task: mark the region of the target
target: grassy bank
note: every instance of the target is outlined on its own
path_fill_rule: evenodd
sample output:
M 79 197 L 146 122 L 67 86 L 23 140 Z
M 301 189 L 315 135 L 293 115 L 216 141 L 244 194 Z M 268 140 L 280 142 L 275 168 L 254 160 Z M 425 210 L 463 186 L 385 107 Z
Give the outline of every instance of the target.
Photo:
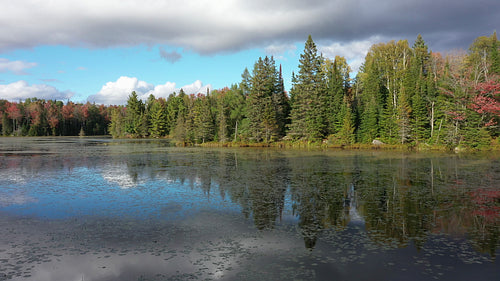
M 357 143 L 348 145 L 330 144 L 324 142 L 290 141 L 284 141 L 268 143 L 236 142 L 207 142 L 202 144 L 198 144 L 197 146 L 206 147 L 268 147 L 289 149 L 330 149 L 353 150 L 385 150 L 408 151 L 440 151 L 444 152 L 448 151 L 461 152 L 490 151 L 500 151 L 500 144 L 498 140 L 494 140 L 489 146 L 469 147 L 464 145 L 450 146 L 439 144 L 432 144 L 432 145 L 424 143 L 414 144 L 371 144 Z

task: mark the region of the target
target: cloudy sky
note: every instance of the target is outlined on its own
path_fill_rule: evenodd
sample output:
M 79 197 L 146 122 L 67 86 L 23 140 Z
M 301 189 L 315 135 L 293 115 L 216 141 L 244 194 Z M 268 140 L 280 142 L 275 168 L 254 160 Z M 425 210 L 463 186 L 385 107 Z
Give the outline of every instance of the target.
M 122 104 L 133 89 L 144 97 L 152 93 L 157 97 L 163 97 L 182 88 L 187 92 L 206 92 L 207 88 L 216 89 L 240 82 L 244 67 L 251 69 L 259 56 L 274 55 L 278 64 L 282 64 L 287 89 L 293 71 L 297 69 L 298 61 L 308 35 L 312 35 L 324 57 L 345 56 L 355 70 L 361 64 L 368 49 L 372 44 L 407 38 L 411 45 L 419 32 L 433 52 L 467 48 L 476 37 L 489 35 L 500 28 L 500 2 L 496 0 L 322 0 L 221 0 L 217 1 L 193 0 L 2 0 L 0 12 L 0 99 L 18 100 L 31 97 L 111 104 Z

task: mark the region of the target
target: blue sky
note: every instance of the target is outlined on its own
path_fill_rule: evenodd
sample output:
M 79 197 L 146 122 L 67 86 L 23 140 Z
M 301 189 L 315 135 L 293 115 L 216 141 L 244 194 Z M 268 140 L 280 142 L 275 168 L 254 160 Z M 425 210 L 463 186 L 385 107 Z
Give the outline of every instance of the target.
M 139 0 L 76 1 L 70 0 L 39 1 L 35 0 L 7 0 L 0 11 L 0 99 L 21 100 L 29 97 L 109 104 L 123 104 L 133 89 L 143 98 L 152 93 L 159 98 L 182 88 L 189 93 L 206 92 L 206 88 L 217 89 L 239 82 L 245 66 L 251 71 L 259 56 L 274 55 L 277 65 L 282 64 L 286 88 L 290 88 L 291 72 L 296 71 L 306 38 L 310 33 L 325 57 L 344 56 L 355 70 L 360 66 L 371 44 L 407 38 L 411 45 L 419 32 L 433 51 L 466 49 L 476 37 L 491 34 L 499 25 L 500 4 L 495 0 L 466 1 L 454 0 L 431 1 L 387 0 L 383 1 L 313 0 L 309 1 L 293 0 L 257 0 L 253 1 L 233 0 L 210 1 L 204 0 Z
M 20 61 L 28 65 L 21 72 L 7 71 L 1 74 L 2 84 L 15 82 L 20 79 L 27 81 L 29 85 L 40 84 L 46 84 L 51 85 L 63 92 L 70 92 L 72 101 L 85 102 L 89 96 L 96 95 L 108 82 L 117 82 L 121 77 L 136 78 L 141 81 L 154 85 L 164 85 L 168 83 L 175 83 L 174 89 L 178 91 L 181 87 L 193 85 L 198 79 L 202 86 L 209 86 L 213 89 L 218 89 L 239 82 L 245 66 L 251 70 L 256 59 L 260 56 L 268 55 L 263 49 L 253 49 L 227 54 L 201 55 L 191 51 L 184 51 L 173 48 L 161 48 L 170 52 L 178 52 L 182 57 L 175 61 L 168 61 L 161 56 L 159 46 L 151 47 L 141 45 L 130 47 L 118 47 L 99 49 L 74 48 L 65 46 L 44 46 L 26 50 L 22 49 L 7 53 L 5 57 L 12 61 Z M 291 60 L 296 64 L 295 54 L 289 53 L 290 58 L 278 59 L 277 63 L 289 64 Z

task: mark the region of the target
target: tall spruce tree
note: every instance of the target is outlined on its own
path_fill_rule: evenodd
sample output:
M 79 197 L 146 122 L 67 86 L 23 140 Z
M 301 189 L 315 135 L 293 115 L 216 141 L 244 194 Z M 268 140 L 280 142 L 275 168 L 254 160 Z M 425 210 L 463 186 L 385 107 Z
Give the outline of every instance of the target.
M 335 56 L 335 58 L 332 62 L 330 59 L 325 59 L 323 69 L 327 80 L 326 101 L 327 104 L 326 109 L 326 120 L 327 124 L 326 133 L 327 135 L 336 134 L 342 128 L 343 124 L 344 112 L 342 112 L 342 108 L 344 101 L 349 99 L 344 99 L 348 94 L 350 90 L 350 68 L 345 58 L 340 56 Z
M 426 44 L 421 35 L 419 34 L 413 46 L 413 55 L 410 61 L 410 69 L 407 76 L 408 82 L 408 86 L 412 108 L 411 117 L 411 127 L 413 134 L 413 139 L 420 141 L 424 141 L 430 137 L 429 109 L 432 98 L 429 94 L 428 86 L 429 86 L 428 78 L 429 70 L 430 53 Z
M 497 36 L 496 31 L 492 34 L 491 38 L 492 44 L 490 54 L 490 62 L 491 60 L 490 72 L 495 75 L 500 75 L 500 59 L 499 50 L 500 45 L 499 45 Z
M 286 130 L 286 126 L 289 122 L 288 123 L 288 119 L 290 112 L 290 106 L 289 99 L 286 93 L 282 73 L 282 68 L 280 64 L 279 70 L 278 77 L 276 81 L 276 85 L 273 92 L 272 96 L 273 104 L 275 108 L 276 115 L 277 129 L 277 134 L 279 138 L 285 136 Z
M 204 96 L 199 94 L 194 100 L 193 107 L 190 112 L 193 114 L 193 133 L 194 141 L 204 143 L 205 141 L 209 141 L 213 140 L 215 133 L 215 124 L 213 119 L 212 112 L 210 104 L 210 96 Z
M 245 69 L 241 76 L 242 78 L 242 80 L 240 84 L 240 89 L 241 87 L 244 96 L 248 96 L 250 93 L 250 91 L 252 83 L 252 77 L 249 71 L 248 72 L 248 68 L 245 68 Z
M 151 101 L 151 105 L 149 110 L 150 122 L 149 131 L 149 135 L 156 138 L 165 136 L 167 132 L 166 106 L 164 99 L 160 99 Z
M 273 102 L 273 94 L 275 91 L 276 84 L 275 65 L 274 59 L 266 56 L 264 59 L 260 58 L 254 65 L 250 92 L 247 98 L 247 111 L 249 122 L 249 131 L 251 139 L 258 142 L 263 141 L 267 142 L 277 135 L 278 131 L 278 127 L 277 116 Z
M 327 124 L 326 119 L 326 84 L 323 71 L 322 72 L 323 57 L 317 53 L 316 45 L 309 34 L 309 36 L 305 44 L 304 51 L 299 60 L 299 74 L 293 78 L 293 86 L 291 92 L 291 100 L 292 100 L 290 117 L 291 121 L 289 128 L 288 136 L 294 139 L 302 139 L 315 141 L 324 138 L 326 133 Z
M 378 136 L 379 128 L 379 118 L 381 110 L 378 101 L 378 97 L 382 91 L 381 89 L 382 85 L 379 72 L 375 65 L 375 63 L 367 57 L 367 58 L 360 74 L 360 87 L 362 92 L 359 98 L 358 112 L 359 116 L 359 127 L 357 133 L 357 142 L 369 143 Z
M 127 133 L 134 137 L 144 137 L 147 133 L 147 121 L 145 113 L 145 108 L 143 103 L 138 97 L 134 90 L 129 96 L 127 102 L 126 108 L 125 129 Z
M 351 106 L 347 96 L 344 96 L 338 116 L 341 118 L 341 124 L 336 135 L 339 140 L 341 144 L 349 145 L 355 143 L 355 136 L 354 132 L 355 128 L 352 112 Z

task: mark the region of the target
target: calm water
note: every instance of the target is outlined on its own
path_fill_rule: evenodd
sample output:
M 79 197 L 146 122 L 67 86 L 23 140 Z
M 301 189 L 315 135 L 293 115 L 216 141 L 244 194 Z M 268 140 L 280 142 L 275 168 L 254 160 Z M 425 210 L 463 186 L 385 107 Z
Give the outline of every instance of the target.
M 173 148 L 166 141 L 94 139 L 90 138 L 0 138 L 0 280 L 265 280 L 500 280 L 500 264 L 497 257 L 500 253 L 500 155 L 421 154 L 379 151 L 303 151 L 245 148 L 239 149 Z

